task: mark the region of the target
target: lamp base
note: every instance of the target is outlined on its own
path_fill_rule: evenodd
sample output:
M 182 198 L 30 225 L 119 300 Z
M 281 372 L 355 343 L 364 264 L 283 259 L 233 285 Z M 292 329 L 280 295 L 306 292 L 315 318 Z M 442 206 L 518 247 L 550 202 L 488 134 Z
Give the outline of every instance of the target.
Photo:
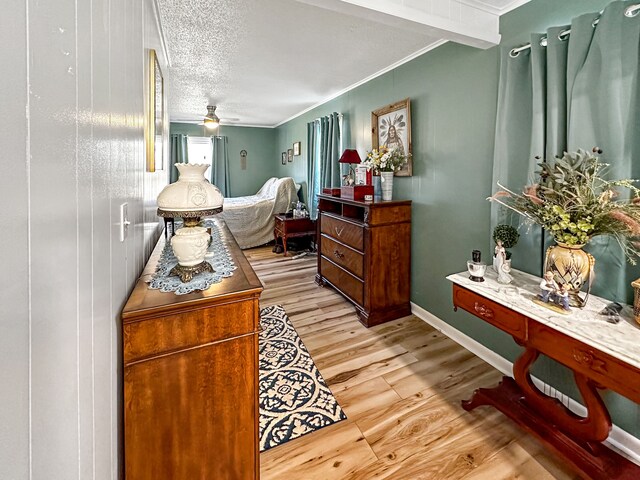
M 205 261 L 193 266 L 183 266 L 178 264 L 170 271 L 170 275 L 177 275 L 181 280 L 184 283 L 191 281 L 194 276 L 200 273 L 207 272 L 214 273 L 214 268 L 206 261 Z

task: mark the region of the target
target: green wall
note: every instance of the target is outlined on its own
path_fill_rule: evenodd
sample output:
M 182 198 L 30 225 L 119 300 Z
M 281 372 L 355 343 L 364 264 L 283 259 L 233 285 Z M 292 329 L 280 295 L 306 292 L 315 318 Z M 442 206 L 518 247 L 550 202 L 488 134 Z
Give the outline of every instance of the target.
M 492 169 L 499 70 L 499 47 L 484 50 L 448 43 L 354 89 L 277 128 L 274 154 L 276 175 L 291 176 L 299 183 L 306 184 L 306 123 L 335 110 L 345 115 L 345 148 L 356 148 L 362 156 L 371 148 L 370 117 L 372 110 L 407 97 L 411 97 L 414 176 L 394 178 L 394 198 L 413 200 L 412 253 L 412 301 L 507 358 L 514 360 L 520 350 L 509 336 L 465 313 L 452 311 L 451 285 L 444 277 L 464 269 L 473 249 L 481 249 L 485 260 L 490 259 L 490 208 L 486 199 L 492 192 Z M 510 48 L 528 42 L 530 33 L 545 31 L 548 27 L 566 24 L 580 13 L 599 11 L 609 2 L 604 0 L 535 0 L 501 17 L 502 46 Z M 616 424 L 640 437 L 639 407 L 623 397 L 606 394 Z M 536 365 L 535 373 L 567 394 L 579 399 L 570 374 L 561 366 L 545 360 Z M 296 141 L 302 141 L 302 155 L 283 167 L 279 155 Z
M 243 196 L 255 194 L 267 179 L 275 175 L 273 163 L 273 154 L 275 146 L 276 130 L 271 128 L 242 127 L 234 126 L 220 126 L 217 135 L 228 136 L 228 145 L 231 189 L 232 196 Z M 170 134 L 179 133 L 194 136 L 211 136 L 211 132 L 204 130 L 203 126 L 184 123 L 170 123 Z M 247 170 L 241 170 L 240 153 L 243 149 L 247 151 Z

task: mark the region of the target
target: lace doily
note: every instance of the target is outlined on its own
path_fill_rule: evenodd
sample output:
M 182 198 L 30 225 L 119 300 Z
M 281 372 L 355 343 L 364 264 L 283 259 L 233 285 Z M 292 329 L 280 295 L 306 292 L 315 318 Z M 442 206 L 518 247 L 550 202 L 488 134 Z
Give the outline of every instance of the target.
M 183 283 L 178 276 L 168 274 L 178 262 L 168 241 L 164 248 L 156 269 L 149 283 L 149 289 L 158 289 L 164 292 L 174 292 L 177 296 L 207 289 L 213 284 L 221 282 L 223 278 L 231 277 L 236 267 L 224 242 L 224 236 L 221 226 L 214 220 L 208 219 L 200 223 L 205 227 L 211 227 L 212 240 L 207 253 L 205 259 L 214 268 L 214 273 L 204 272 L 197 275 L 188 283 Z

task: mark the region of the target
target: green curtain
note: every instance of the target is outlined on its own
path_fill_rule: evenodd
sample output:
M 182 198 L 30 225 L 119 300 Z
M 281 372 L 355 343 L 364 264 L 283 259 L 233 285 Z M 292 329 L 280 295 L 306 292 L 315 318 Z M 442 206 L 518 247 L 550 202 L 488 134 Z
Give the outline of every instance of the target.
M 188 157 L 187 136 L 183 134 L 170 134 L 170 162 L 169 167 L 170 179 L 170 183 L 174 183 L 177 181 L 179 174 L 177 168 L 175 168 L 175 163 L 188 163 Z
M 340 155 L 340 115 L 335 112 L 325 117 L 320 118 L 320 154 L 321 176 L 321 187 L 339 187 L 341 184 L 341 173 L 339 161 Z
M 213 152 L 211 174 L 211 182 L 219 188 L 224 197 L 231 197 L 230 174 L 229 169 L 228 138 L 225 136 L 216 136 L 212 138 L 212 144 Z
M 339 164 L 341 139 L 340 114 L 335 112 L 328 116 L 317 119 L 307 124 L 307 201 L 311 219 L 317 219 L 317 196 L 323 187 L 339 187 L 341 183 L 341 173 Z
M 317 217 L 317 195 L 319 192 L 319 177 L 316 170 L 319 163 L 319 158 L 317 158 L 317 144 L 318 140 L 317 135 L 317 126 L 318 120 L 307 123 L 307 199 L 307 203 L 311 219 L 315 220 Z
M 531 36 L 531 49 L 510 56 L 511 46 L 501 51 L 501 67 L 494 160 L 493 179 L 514 190 L 533 182 L 537 156 L 553 162 L 554 156 L 580 148 L 587 149 L 597 146 L 603 149 L 602 160 L 611 164 L 610 176 L 620 178 L 640 178 L 640 101 L 638 96 L 640 17 L 628 17 L 624 15 L 626 8 L 638 1 L 615 1 L 608 5 L 602 14 L 595 12 L 574 18 L 570 26 L 556 26 L 548 29 L 545 35 L 535 34 Z M 585 248 L 596 257 L 596 280 L 593 294 L 630 303 L 632 293 L 629 283 L 640 275 L 640 268 L 629 266 L 615 240 L 597 237 Z M 521 235 L 519 245 L 514 249 L 513 267 L 541 275 L 545 246 L 550 243 L 536 226 L 520 224 Z M 520 217 L 492 206 L 492 224 L 521 222 Z M 546 48 L 540 44 L 543 38 L 547 39 Z M 563 34 L 570 27 L 571 34 Z

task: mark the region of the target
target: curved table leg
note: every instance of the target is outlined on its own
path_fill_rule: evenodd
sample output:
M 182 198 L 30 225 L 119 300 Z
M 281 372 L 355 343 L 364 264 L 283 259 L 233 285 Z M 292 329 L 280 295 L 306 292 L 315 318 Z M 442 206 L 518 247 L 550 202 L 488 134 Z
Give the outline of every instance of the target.
M 636 480 L 640 477 L 640 467 L 603 445 L 600 441 L 606 438 L 611 428 L 610 416 L 593 382 L 581 374 L 574 372 L 575 379 L 587 409 L 587 415 L 583 418 L 571 412 L 558 400 L 543 393 L 534 385 L 529 372 L 531 366 L 541 354 L 536 350 L 528 346 L 514 364 L 514 379 L 505 376 L 496 388 L 478 388 L 470 399 L 462 402 L 462 406 L 467 412 L 483 405 L 490 405 L 499 410 L 526 431 L 536 436 L 539 440 L 571 465 L 586 478 L 605 480 L 615 479 Z
M 527 346 L 524 353 L 515 361 L 513 370 L 515 381 L 524 393 L 525 401 L 533 407 L 545 418 L 552 422 L 561 430 L 584 442 L 602 442 L 608 437 L 612 426 L 610 416 L 593 382 L 580 374 L 574 373 L 575 379 L 587 409 L 587 417 L 581 417 L 573 413 L 558 400 L 543 393 L 536 387 L 531 378 L 529 370 L 531 366 L 539 356 L 539 351 Z

